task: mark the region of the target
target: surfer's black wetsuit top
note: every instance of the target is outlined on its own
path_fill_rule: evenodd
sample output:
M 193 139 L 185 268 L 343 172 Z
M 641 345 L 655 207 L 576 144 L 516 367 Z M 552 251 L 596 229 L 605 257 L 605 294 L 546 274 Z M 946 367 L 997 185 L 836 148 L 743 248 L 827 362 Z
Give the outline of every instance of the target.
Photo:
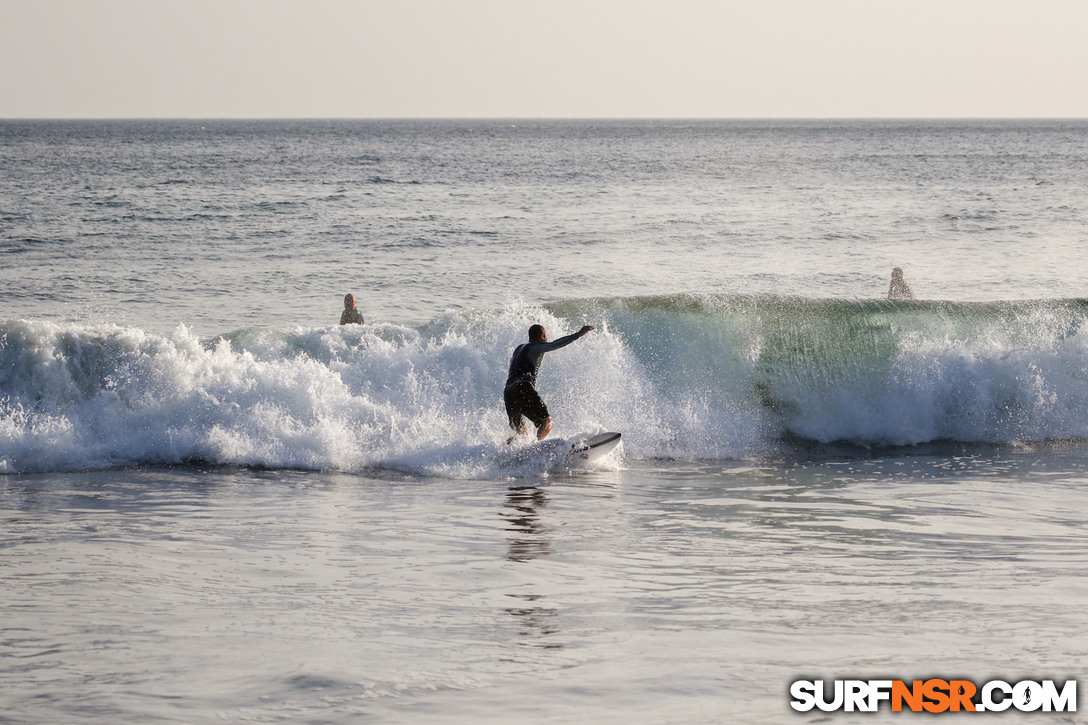
M 363 314 L 357 309 L 353 309 L 349 310 L 345 309 L 342 314 L 340 320 L 340 325 L 353 324 L 364 324 Z
M 525 384 L 535 387 L 537 375 L 544 353 L 562 348 L 578 339 L 581 335 L 577 332 L 550 342 L 541 341 L 524 343 L 514 350 L 511 360 L 506 386 Z

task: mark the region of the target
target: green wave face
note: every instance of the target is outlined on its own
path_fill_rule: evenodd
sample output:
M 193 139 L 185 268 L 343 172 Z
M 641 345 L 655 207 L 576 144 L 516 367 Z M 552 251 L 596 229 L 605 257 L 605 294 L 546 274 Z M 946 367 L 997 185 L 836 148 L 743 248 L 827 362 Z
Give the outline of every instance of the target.
M 782 297 L 676 295 L 660 297 L 568 301 L 549 308 L 559 316 L 606 319 L 611 333 L 621 337 L 669 397 L 685 395 L 714 400 L 731 410 L 761 408 L 764 431 L 824 442 L 846 441 L 864 445 L 904 445 L 940 440 L 999 442 L 1084 437 L 1088 432 L 1088 351 L 1081 331 L 1088 314 L 1088 299 L 975 302 L 865 300 L 828 300 Z

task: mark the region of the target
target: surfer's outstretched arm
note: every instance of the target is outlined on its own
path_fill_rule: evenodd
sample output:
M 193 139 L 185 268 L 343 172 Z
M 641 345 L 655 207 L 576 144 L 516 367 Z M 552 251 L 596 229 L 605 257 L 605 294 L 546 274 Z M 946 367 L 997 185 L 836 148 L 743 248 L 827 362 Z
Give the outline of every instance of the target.
M 550 342 L 536 343 L 537 345 L 541 345 L 542 352 L 547 352 L 559 349 L 568 345 L 575 341 L 596 328 L 590 325 L 585 325 L 579 331 Z

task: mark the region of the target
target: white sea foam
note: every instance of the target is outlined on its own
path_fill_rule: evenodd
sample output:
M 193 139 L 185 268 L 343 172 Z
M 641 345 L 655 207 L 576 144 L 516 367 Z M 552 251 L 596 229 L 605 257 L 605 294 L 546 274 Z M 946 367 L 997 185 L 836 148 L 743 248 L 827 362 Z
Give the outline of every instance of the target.
M 496 458 L 508 433 L 500 394 L 510 353 L 533 321 L 545 324 L 553 339 L 591 320 L 599 331 L 546 357 L 538 382 L 562 438 L 584 431 L 621 430 L 627 455 L 641 458 L 722 459 L 761 455 L 789 436 L 821 443 L 844 442 L 862 446 L 907 445 L 943 440 L 996 444 L 1088 436 L 1088 348 L 1079 328 L 1086 310 L 1080 301 L 983 305 L 844 303 L 785 298 L 678 297 L 571 301 L 545 309 L 514 303 L 498 311 L 452 312 L 418 330 L 389 324 L 285 330 L 252 327 L 215 340 L 202 340 L 182 326 L 167 336 L 119 326 L 71 326 L 21 321 L 5 322 L 0 350 L 0 467 L 7 472 L 202 462 L 283 468 L 360 470 L 378 468 L 456 477 L 517 475 L 548 468 L 545 460 L 512 469 Z

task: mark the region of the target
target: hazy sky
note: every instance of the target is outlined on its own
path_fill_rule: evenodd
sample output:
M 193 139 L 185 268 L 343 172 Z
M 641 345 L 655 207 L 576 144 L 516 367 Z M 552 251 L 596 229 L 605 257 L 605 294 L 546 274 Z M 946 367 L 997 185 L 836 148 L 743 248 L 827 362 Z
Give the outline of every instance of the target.
M 0 0 L 0 118 L 193 117 L 197 118 L 340 117 L 1088 117 L 1088 0 Z

